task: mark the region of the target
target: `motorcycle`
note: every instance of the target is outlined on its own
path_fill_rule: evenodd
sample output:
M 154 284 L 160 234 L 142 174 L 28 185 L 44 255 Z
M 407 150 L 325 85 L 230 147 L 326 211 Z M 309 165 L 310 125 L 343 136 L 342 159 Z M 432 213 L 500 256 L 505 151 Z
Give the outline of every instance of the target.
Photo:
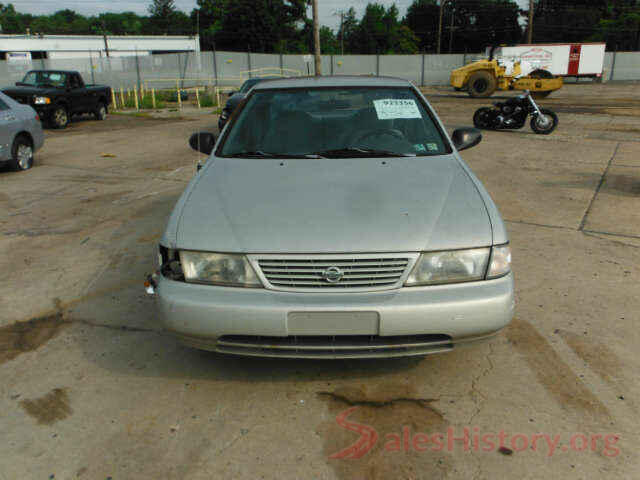
M 539 108 L 528 90 L 523 93 L 504 102 L 499 102 L 495 103 L 493 108 L 489 107 L 482 107 L 475 112 L 473 120 L 476 128 L 497 130 L 502 129 L 520 129 L 524 126 L 529 115 L 532 117 L 530 123 L 531 129 L 537 134 L 547 135 L 553 132 L 557 127 L 559 122 L 557 114 L 549 109 Z

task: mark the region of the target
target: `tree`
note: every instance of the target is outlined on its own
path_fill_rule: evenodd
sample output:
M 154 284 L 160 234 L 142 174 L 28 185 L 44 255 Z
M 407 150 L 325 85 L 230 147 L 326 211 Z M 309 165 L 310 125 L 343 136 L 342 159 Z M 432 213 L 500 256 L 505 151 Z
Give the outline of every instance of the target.
M 23 33 L 25 28 L 21 18 L 21 15 L 16 12 L 14 7 L 11 3 L 5 6 L 0 3 L 0 24 L 2 28 L 2 33 Z
M 581 42 L 586 40 L 607 42 L 607 48 L 615 50 L 640 50 L 640 2 L 636 0 L 537 0 L 535 5 L 533 34 L 535 42 Z
M 96 34 L 121 35 L 141 35 L 145 31 L 145 27 L 148 27 L 148 21 L 132 12 L 125 12 L 121 13 L 102 13 L 92 19 L 92 31 Z
M 340 53 L 340 47 L 337 38 L 329 27 L 323 25 L 320 29 L 320 35 L 321 53 L 329 55 L 338 54 Z
M 449 45 L 451 45 L 450 53 L 476 52 L 489 45 L 511 44 L 520 42 L 523 34 L 519 24 L 520 10 L 515 0 L 479 0 L 472 2 L 449 0 L 444 7 L 442 38 L 443 51 L 449 51 Z
M 221 4 L 221 17 L 215 29 L 214 36 L 217 48 L 225 50 L 238 51 L 244 51 L 248 49 L 253 52 L 308 51 L 309 42 L 307 33 L 310 22 L 306 16 L 306 0 L 230 0 Z
M 174 0 L 152 0 L 152 3 L 149 5 L 148 10 L 151 16 L 151 26 L 154 34 L 168 34 L 173 21 L 176 15 L 176 9 Z
M 418 45 L 421 50 L 427 52 L 435 52 L 437 47 L 437 40 L 439 16 L 440 7 L 435 0 L 414 0 L 412 4 L 408 7 L 407 13 L 402 23 L 407 27 L 418 37 L 419 41 Z
M 609 49 L 616 51 L 620 50 L 627 51 L 640 50 L 640 6 L 626 12 L 622 12 L 614 19 L 601 19 L 598 24 L 595 32 L 589 40 L 606 42 Z
M 213 50 L 215 45 L 215 36 L 222 28 L 222 19 L 224 14 L 224 10 L 227 0 L 197 0 L 197 8 L 193 9 L 191 13 L 191 21 L 193 25 L 199 26 L 200 42 L 202 50 Z
M 398 18 L 399 12 L 394 3 L 386 9 L 382 4 L 371 3 L 366 6 L 365 12 L 350 43 L 350 47 L 358 53 L 369 54 L 389 54 L 393 53 L 400 54 L 417 53 L 419 40 L 408 28 L 401 25 Z
M 584 41 L 595 34 L 601 19 L 606 18 L 609 7 L 613 2 L 605 0 L 536 0 L 534 14 L 533 39 L 535 43 L 550 42 L 559 42 L 570 43 Z
M 352 6 L 343 16 L 341 28 L 338 33 L 338 40 L 341 45 L 341 53 L 343 44 L 346 52 L 351 52 L 355 51 L 357 40 L 358 21 L 356 17 L 356 12 Z
M 76 34 L 141 35 L 159 34 L 185 35 L 194 33 L 198 24 L 202 50 L 212 49 L 214 45 L 220 50 L 287 53 L 310 53 L 313 46 L 311 21 L 307 16 L 308 0 L 197 0 L 197 7 L 188 15 L 176 9 L 174 0 L 153 0 L 149 7 L 149 16 L 141 16 L 132 12 L 104 13 L 87 17 L 69 9 L 61 10 L 49 15 L 31 15 L 18 12 L 12 4 L 0 4 L 0 23 L 4 34 L 24 34 L 28 28 L 34 34 Z M 528 12 L 519 8 L 515 0 L 413 0 L 401 21 L 396 5 L 368 4 L 361 19 L 357 18 L 355 8 L 350 8 L 344 14 L 337 34 L 327 27 L 321 28 L 321 46 L 323 53 L 332 54 L 344 53 L 385 54 L 408 54 L 423 51 L 435 51 L 440 10 L 439 1 L 444 1 L 442 50 L 447 52 L 450 39 L 453 53 L 477 52 L 487 45 L 520 43 L 524 40 L 524 34 L 520 21 Z M 640 50 L 640 0 L 536 0 L 533 32 L 536 43 L 604 41 L 611 50 Z

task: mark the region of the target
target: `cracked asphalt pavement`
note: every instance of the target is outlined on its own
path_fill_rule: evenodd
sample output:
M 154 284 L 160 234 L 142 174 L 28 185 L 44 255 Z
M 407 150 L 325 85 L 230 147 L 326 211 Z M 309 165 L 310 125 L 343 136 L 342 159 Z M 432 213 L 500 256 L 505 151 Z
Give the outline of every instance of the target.
M 278 478 L 356 479 L 635 478 L 640 467 L 638 316 L 640 309 L 640 103 L 636 85 L 569 85 L 541 103 L 559 111 L 560 126 L 552 136 L 536 136 L 529 130 L 485 133 L 483 142 L 463 155 L 495 199 L 511 233 L 517 289 L 516 317 L 509 327 L 487 343 L 425 358 L 365 361 L 300 361 L 238 358 L 184 348 L 162 332 L 153 300 L 145 295 L 142 283 L 153 267 L 156 244 L 174 203 L 193 174 L 200 155 L 188 149 L 187 138 L 195 130 L 213 128 L 218 118 L 201 111 L 163 119 L 113 115 L 105 122 L 79 120 L 66 131 L 48 131 L 46 144 L 29 172 L 0 171 L 0 268 L 6 273 L 0 280 L 0 479 L 145 479 Z M 445 89 L 427 89 L 426 94 L 449 128 L 470 124 L 474 110 L 495 100 L 473 100 Z

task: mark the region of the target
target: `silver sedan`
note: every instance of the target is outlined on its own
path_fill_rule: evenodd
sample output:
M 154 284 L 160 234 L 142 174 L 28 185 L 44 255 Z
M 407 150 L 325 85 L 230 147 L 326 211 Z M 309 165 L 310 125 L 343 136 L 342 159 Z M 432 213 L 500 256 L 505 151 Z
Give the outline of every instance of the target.
M 0 163 L 9 163 L 11 167 L 17 170 L 29 170 L 33 165 L 34 153 L 44 145 L 44 135 L 40 119 L 35 111 L 30 106 L 21 104 L 0 92 Z
M 211 157 L 188 186 L 173 211 L 159 247 L 159 271 L 148 280 L 148 291 L 157 295 L 164 327 L 186 344 L 223 353 L 256 356 L 310 358 L 364 358 L 421 355 L 449 351 L 457 346 L 492 337 L 512 320 L 514 306 L 514 287 L 508 234 L 493 200 L 457 152 L 478 144 L 482 135 L 475 129 L 456 129 L 451 138 L 422 94 L 407 81 L 395 78 L 342 76 L 265 81 L 255 86 L 217 141 L 210 133 L 196 133 L 189 143 Z

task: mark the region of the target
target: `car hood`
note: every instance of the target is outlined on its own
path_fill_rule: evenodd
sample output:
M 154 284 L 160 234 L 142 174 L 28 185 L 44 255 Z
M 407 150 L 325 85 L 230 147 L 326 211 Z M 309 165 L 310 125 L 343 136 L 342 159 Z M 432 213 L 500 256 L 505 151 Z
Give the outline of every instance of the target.
M 453 155 L 432 157 L 410 157 L 395 159 L 328 159 L 290 160 L 213 158 L 185 196 L 177 227 L 176 242 L 178 248 L 209 251 L 259 253 L 407 252 L 488 246 L 492 245 L 492 229 L 486 207 L 475 185 Z

